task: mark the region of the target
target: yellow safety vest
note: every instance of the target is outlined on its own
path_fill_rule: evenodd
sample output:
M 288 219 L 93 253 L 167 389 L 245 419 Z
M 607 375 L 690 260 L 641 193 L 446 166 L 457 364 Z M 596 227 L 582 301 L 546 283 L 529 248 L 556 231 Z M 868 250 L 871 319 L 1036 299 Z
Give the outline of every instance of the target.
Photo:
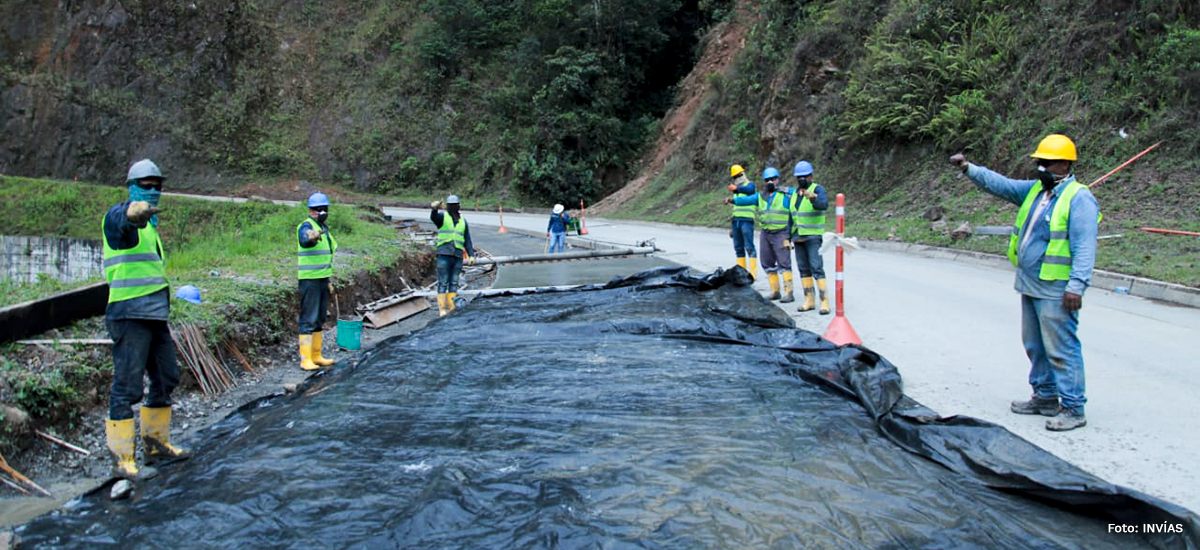
M 332 263 L 334 253 L 338 247 L 336 241 L 331 233 L 326 232 L 319 238 L 314 246 L 310 248 L 303 248 L 297 240 L 298 262 L 298 279 L 318 279 L 332 277 L 333 273 Z M 305 223 L 309 223 L 315 230 L 320 231 L 319 224 L 310 218 L 297 225 L 295 232 L 298 236 L 300 228 Z
M 826 225 L 825 211 L 815 209 L 811 201 L 802 194 L 798 194 L 799 200 L 793 213 L 793 234 L 802 236 L 823 235 Z M 813 182 L 806 190 L 815 192 L 817 184 Z
M 1073 181 L 1068 184 L 1056 201 L 1050 217 L 1050 239 L 1038 273 L 1041 280 L 1069 280 L 1071 265 L 1071 256 L 1068 236 L 1071 199 L 1084 187 L 1079 182 Z M 1012 231 L 1007 255 L 1015 267 L 1018 263 L 1017 252 L 1021 228 L 1025 227 L 1025 222 L 1036 199 L 1043 189 L 1042 183 L 1038 181 L 1031 188 L 1018 212 Z M 1102 218 L 1102 214 L 1098 216 L 1098 221 Z
M 103 265 L 109 288 L 109 303 L 127 300 L 152 294 L 169 286 L 165 273 L 165 258 L 160 240 L 154 225 L 148 224 L 137 231 L 138 243 L 132 249 L 116 250 L 111 248 L 104 233 L 106 219 L 102 221 Z

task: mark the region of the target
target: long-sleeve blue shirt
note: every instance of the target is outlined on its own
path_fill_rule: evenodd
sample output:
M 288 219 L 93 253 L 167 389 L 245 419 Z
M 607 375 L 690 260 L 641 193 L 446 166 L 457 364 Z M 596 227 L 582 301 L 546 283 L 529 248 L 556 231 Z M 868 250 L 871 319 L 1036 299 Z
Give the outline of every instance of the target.
M 170 303 L 170 290 L 166 288 L 145 296 L 109 303 L 106 308 L 106 320 L 117 320 L 140 319 L 145 320 L 165 320 L 169 319 Z M 105 216 L 104 226 L 104 237 L 109 247 L 115 250 L 126 250 L 137 246 L 139 237 L 138 231 L 146 227 L 147 222 L 136 224 L 129 220 L 126 214 L 130 202 L 126 201 L 111 207 Z
M 753 193 L 755 194 L 744 196 L 737 196 L 733 198 L 734 204 L 741 206 L 754 205 L 758 208 L 760 193 Z M 764 201 L 769 206 L 774 199 L 776 194 L 782 193 L 781 191 L 777 191 L 765 196 Z M 791 206 L 792 195 L 785 194 L 784 199 L 784 208 L 790 210 Z M 792 231 L 792 218 L 789 215 L 786 231 L 789 236 Z
M 1049 193 L 1049 199 L 1038 215 L 1033 214 L 1048 191 L 1043 190 L 1036 198 L 1025 223 L 1018 235 L 1017 270 L 1014 288 L 1021 294 L 1040 299 L 1061 299 L 1064 291 L 1082 296 L 1090 284 L 1096 256 L 1099 208 L 1097 200 L 1086 186 L 1072 198 L 1068 226 L 1068 238 L 1072 264 L 1068 281 L 1046 281 L 1039 277 L 1041 266 L 1050 238 L 1049 221 L 1059 195 L 1075 177 L 1071 175 L 1059 182 Z M 1019 206 L 1023 203 L 1030 190 L 1038 180 L 1017 180 L 1008 178 L 981 166 L 969 164 L 966 174 L 979 188 L 995 196 Z
M 570 220 L 569 214 L 565 212 L 561 213 L 551 214 L 548 225 L 547 231 L 551 233 L 566 233 L 567 229 L 566 228 Z
M 464 219 L 464 244 L 467 255 L 474 256 L 475 253 L 468 226 Z M 441 244 L 437 249 L 437 255 L 447 255 L 451 256 L 460 254 L 452 242 Z M 430 218 L 436 229 L 440 228 L 444 220 L 444 216 L 448 215 L 441 212 L 437 209 L 432 209 Z

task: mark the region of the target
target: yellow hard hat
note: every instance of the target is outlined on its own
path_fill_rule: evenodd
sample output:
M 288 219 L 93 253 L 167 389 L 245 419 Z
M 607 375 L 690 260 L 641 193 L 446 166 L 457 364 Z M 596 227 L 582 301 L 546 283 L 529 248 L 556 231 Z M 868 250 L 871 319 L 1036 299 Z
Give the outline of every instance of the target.
M 744 168 L 738 164 L 733 164 L 730 169 L 730 177 L 735 177 L 739 175 L 744 173 Z
M 1035 152 L 1031 154 L 1032 158 L 1051 160 L 1060 160 L 1077 161 L 1077 156 L 1076 147 L 1072 140 L 1066 136 L 1061 134 L 1051 134 L 1042 139 Z

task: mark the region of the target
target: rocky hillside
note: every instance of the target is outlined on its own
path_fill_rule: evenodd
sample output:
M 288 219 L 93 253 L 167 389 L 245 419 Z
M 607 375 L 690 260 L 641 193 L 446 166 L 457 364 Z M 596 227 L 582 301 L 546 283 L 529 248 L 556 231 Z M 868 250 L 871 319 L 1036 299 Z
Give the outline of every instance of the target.
M 655 123 L 672 103 L 674 87 L 694 64 L 698 36 L 724 14 L 728 0 L 524 0 L 500 3 L 477 0 L 370 1 L 254 0 L 197 0 L 180 2 L 11 0 L 0 5 L 0 173 L 119 182 L 130 160 L 152 156 L 187 186 L 209 187 L 252 178 L 305 178 L 346 184 L 361 190 L 401 193 L 453 186 L 459 193 L 535 197 L 541 202 L 589 200 L 621 186 Z

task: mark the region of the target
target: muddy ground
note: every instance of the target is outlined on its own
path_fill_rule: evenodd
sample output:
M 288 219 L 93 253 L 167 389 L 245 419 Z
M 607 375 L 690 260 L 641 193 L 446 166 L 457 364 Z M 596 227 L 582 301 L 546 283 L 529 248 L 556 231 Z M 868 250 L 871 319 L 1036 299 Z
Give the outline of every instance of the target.
M 54 509 L 70 499 L 105 483 L 109 478 L 111 459 L 105 445 L 104 424 L 108 409 L 106 402 L 85 412 L 76 423 L 76 429 L 57 435 L 71 444 L 87 450 L 91 455 L 86 456 L 39 437 L 29 439 L 26 446 L 6 458 L 11 466 L 50 492 L 54 497 L 26 496 L 7 486 L 0 486 L 0 543 L 8 529 Z M 183 387 L 174 394 L 172 441 L 190 449 L 205 437 L 204 430 L 223 419 L 239 407 L 262 397 L 290 391 L 311 374 L 300 369 L 297 345 L 292 334 L 280 343 L 259 348 L 252 363 L 255 373 L 243 372 L 237 375 L 235 386 L 219 394 L 204 395 L 185 370 Z M 363 328 L 362 349 L 358 352 L 337 349 L 336 323 L 331 313 L 325 337 L 325 355 L 338 361 L 332 368 L 353 364 L 366 351 L 390 338 L 403 337 L 438 319 L 437 303 L 430 297 L 430 309 L 379 330 Z M 487 288 L 494 280 L 494 269 L 468 268 L 463 274 L 467 281 L 465 288 Z M 363 288 L 343 289 L 361 303 L 389 295 L 378 290 L 379 286 L 363 278 Z M 427 287 L 433 282 L 427 274 L 423 279 L 406 281 L 414 286 Z M 370 296 L 365 287 L 375 287 L 378 296 Z M 106 338 L 107 334 L 95 334 L 94 338 Z

